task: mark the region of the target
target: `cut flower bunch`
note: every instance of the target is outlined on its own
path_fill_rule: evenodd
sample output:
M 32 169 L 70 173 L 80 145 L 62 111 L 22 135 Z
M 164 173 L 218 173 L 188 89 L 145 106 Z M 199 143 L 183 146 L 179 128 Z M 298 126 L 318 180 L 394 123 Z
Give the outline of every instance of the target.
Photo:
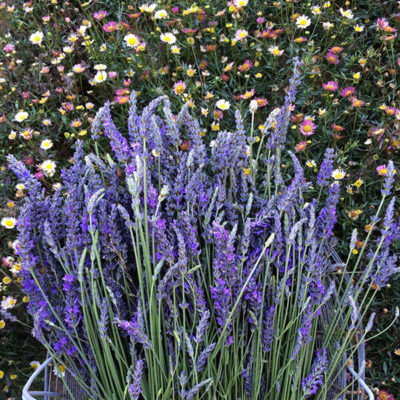
M 128 123 L 128 139 L 121 134 L 112 120 L 109 102 L 99 110 L 91 127 L 96 152 L 85 155 L 81 141 L 77 143 L 73 166 L 62 172 L 63 184 L 51 195 L 47 195 L 43 187 L 15 157 L 8 156 L 9 165 L 29 192 L 19 217 L 17 251 L 22 263 L 22 284 L 30 300 L 28 308 L 34 320 L 33 334 L 43 344 L 62 370 L 72 375 L 87 399 L 143 399 L 147 400 L 194 399 L 325 399 L 332 395 L 342 399 L 347 387 L 337 387 L 338 377 L 366 339 L 375 318 L 369 309 L 378 288 L 384 286 L 396 269 L 397 258 L 390 250 L 392 242 L 400 238 L 400 222 L 394 219 L 395 198 L 390 199 L 395 171 L 393 163 L 389 161 L 382 191 L 382 199 L 362 248 L 356 255 L 357 230 L 353 232 L 347 260 L 338 264 L 331 259 L 338 240 L 332 233 L 337 219 L 336 209 L 341 189 L 339 182 L 333 180 L 335 151 L 328 149 L 314 185 L 320 189 L 318 199 L 310 199 L 309 186 L 296 155 L 285 149 L 286 136 L 300 73 L 300 63 L 296 60 L 289 91 L 280 110 L 272 113 L 265 122 L 260 142 L 253 139 L 254 108 L 250 108 L 251 123 L 248 132 L 240 111 L 235 112 L 236 131 L 220 131 L 208 147 L 204 143 L 198 121 L 190 115 L 190 107 L 186 104 L 176 116 L 172 114 L 168 97 L 162 96 L 153 101 L 139 114 L 134 90 L 131 95 Z M 96 142 L 102 133 L 109 139 L 114 155 L 101 155 Z M 364 330 L 361 323 L 365 318 L 370 320 Z

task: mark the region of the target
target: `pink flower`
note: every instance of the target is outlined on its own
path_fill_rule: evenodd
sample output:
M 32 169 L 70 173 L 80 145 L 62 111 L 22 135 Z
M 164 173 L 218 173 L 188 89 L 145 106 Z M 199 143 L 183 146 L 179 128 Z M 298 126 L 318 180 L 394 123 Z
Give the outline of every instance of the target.
M 316 129 L 316 125 L 313 123 L 311 119 L 305 119 L 300 126 L 300 132 L 305 136 L 310 136 L 314 134 L 314 130 Z
M 265 18 L 263 17 L 258 17 L 256 20 L 257 24 L 263 24 L 265 22 Z
M 338 55 L 333 53 L 334 52 L 328 52 L 326 56 L 326 60 L 330 63 L 333 64 L 337 64 L 339 63 L 339 59 Z
M 44 176 L 43 172 L 39 171 L 40 172 L 36 172 L 34 175 L 37 180 L 38 178 L 38 180 L 43 178 Z
M 351 86 L 347 87 L 346 86 L 343 90 L 342 88 L 341 95 L 344 97 L 348 97 L 352 96 L 355 92 L 355 88 Z
M 334 81 L 328 81 L 328 82 L 323 84 L 323 88 L 326 90 L 331 91 L 336 91 L 338 88 L 338 83 Z
M 364 101 L 361 100 L 356 98 L 355 96 L 352 100 L 352 106 L 356 108 L 362 107 L 364 105 Z
M 259 108 L 262 107 L 266 106 L 268 103 L 267 99 L 263 98 L 254 97 L 257 102 Z
M 338 46 L 334 46 L 332 47 L 327 51 L 335 54 L 338 54 L 343 51 L 343 47 Z
M 389 25 L 388 21 L 384 18 L 378 18 L 377 22 L 378 26 L 378 28 L 382 29 L 382 31 L 385 27 L 389 26 Z
M 299 152 L 300 152 L 305 150 L 307 146 L 307 142 L 303 141 L 299 143 L 295 146 L 295 150 Z
M 112 79 L 116 77 L 117 73 L 116 71 L 110 71 L 108 74 L 110 79 Z
M 396 107 L 386 107 L 385 110 L 386 114 L 390 115 L 391 116 L 396 115 L 398 113 L 398 109 L 397 111 Z
M 182 95 L 184 92 L 186 88 L 186 83 L 183 81 L 179 81 L 174 84 L 174 88 L 173 89 L 175 94 L 178 95 Z
M 379 390 L 378 396 L 377 400 L 395 400 L 394 396 L 388 392 L 383 390 Z
M 235 39 L 238 41 L 246 39 L 248 35 L 248 30 L 238 29 L 235 34 Z
M 110 33 L 115 31 L 118 30 L 118 26 L 116 22 L 115 21 L 111 21 L 106 24 L 103 25 L 103 30 L 106 32 Z
M 246 72 L 252 68 L 253 64 L 250 60 L 246 59 L 244 63 L 244 64 L 239 65 L 238 70 L 241 72 Z
M 384 37 L 385 41 L 389 41 L 393 40 L 397 37 L 397 33 L 393 34 L 395 35 L 386 36 Z
M 117 103 L 120 104 L 125 104 L 129 102 L 129 96 L 115 96 L 114 98 Z
M 255 90 L 254 88 L 250 90 L 245 92 L 244 94 L 239 95 L 239 98 L 242 99 L 248 99 L 252 98 L 255 94 Z
M 387 166 L 385 165 L 381 165 L 377 167 L 376 170 L 380 176 L 384 176 L 386 175 L 388 171 L 387 170 Z
M 3 52 L 4 51 L 8 53 L 11 52 L 15 50 L 15 46 L 12 44 L 8 44 L 3 48 Z
M 108 14 L 108 12 L 103 10 L 100 10 L 96 12 L 93 15 L 93 17 L 97 20 L 101 20 L 105 18 Z
M 179 7 L 172 7 L 171 11 L 174 15 L 175 14 L 179 13 Z

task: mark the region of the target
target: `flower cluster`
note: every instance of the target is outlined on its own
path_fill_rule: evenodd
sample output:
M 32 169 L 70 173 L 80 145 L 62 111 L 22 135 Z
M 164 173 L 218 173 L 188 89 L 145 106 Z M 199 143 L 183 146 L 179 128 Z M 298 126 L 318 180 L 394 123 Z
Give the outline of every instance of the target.
M 328 152 L 325 166 L 320 170 L 319 185 L 330 187 L 324 198 L 305 201 L 310 187 L 298 158 L 284 147 L 292 105 L 297 86 L 299 62 L 295 59 L 295 70 L 284 106 L 264 122 L 268 147 L 252 160 L 254 142 L 247 141 L 245 123 L 237 110 L 235 132 L 220 131 L 211 147 L 204 144 L 200 124 L 191 114 L 187 104 L 174 117 L 167 95 L 154 99 L 139 115 L 135 91 L 130 97 L 128 140 L 113 123 L 109 102 L 99 110 L 92 128 L 94 138 L 102 128 L 111 145 L 113 156 L 102 157 L 93 153 L 85 155 L 82 142 L 77 142 L 73 167 L 62 171 L 63 185 L 52 195 L 33 185 L 18 218 L 17 253 L 21 260 L 22 286 L 31 299 L 28 308 L 34 320 L 33 334 L 50 352 L 56 361 L 72 374 L 84 392 L 101 399 L 124 396 L 126 382 L 132 400 L 142 393 L 154 399 L 161 389 L 182 399 L 192 399 L 199 393 L 213 400 L 220 393 L 225 398 L 262 399 L 266 395 L 285 398 L 296 392 L 299 399 L 334 391 L 338 368 L 343 371 L 347 363 L 346 353 L 357 350 L 356 336 L 363 332 L 360 318 L 354 318 L 354 308 L 366 298 L 363 289 L 373 284 L 380 287 L 398 270 L 390 244 L 400 237 L 400 223 L 394 216 L 394 197 L 386 210 L 379 235 L 373 237 L 366 256 L 359 255 L 352 274 L 362 265 L 360 277 L 346 284 L 332 273 L 339 268 L 331 258 L 338 239 L 333 234 L 340 191 L 339 180 L 331 181 L 333 152 Z M 28 186 L 32 180 L 25 166 L 9 155 L 10 169 Z M 393 168 L 390 164 L 383 197 L 391 191 Z M 293 171 L 290 180 L 283 172 L 282 163 L 285 159 Z M 322 346 L 315 332 L 322 328 L 324 338 Z M 314 354 L 314 364 L 304 371 Z M 377 226 L 378 217 L 371 224 Z

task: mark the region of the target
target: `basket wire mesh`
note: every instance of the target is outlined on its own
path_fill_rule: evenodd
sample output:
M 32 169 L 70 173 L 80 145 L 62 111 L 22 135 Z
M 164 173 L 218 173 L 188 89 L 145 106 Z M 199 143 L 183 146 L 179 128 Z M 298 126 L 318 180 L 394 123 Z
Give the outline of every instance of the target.
M 22 400 L 51 400 L 55 399 L 66 400 L 84 400 L 81 389 L 71 374 L 66 371 L 64 377 L 64 381 L 53 373 L 51 367 L 52 359 L 48 358 L 30 377 L 23 389 Z M 31 387 L 36 378 L 42 373 L 44 374 L 44 391 L 39 391 L 31 390 Z M 68 391 L 66 388 L 67 385 Z
M 365 342 L 356 338 L 358 347 L 356 355 L 351 359 L 352 363 L 351 364 L 347 363 L 348 359 L 346 354 L 343 355 L 342 361 L 342 365 L 347 365 L 347 369 L 353 377 L 351 380 L 351 384 L 344 394 L 343 392 L 348 385 L 346 369 L 339 370 L 335 373 L 338 375 L 335 381 L 327 395 L 327 400 L 343 400 L 347 399 L 352 400 L 364 400 L 366 394 L 369 400 L 374 400 L 374 396 L 372 390 L 365 384 Z M 323 325 L 328 325 L 332 314 L 332 309 L 336 306 L 332 297 L 321 310 L 322 318 L 321 317 L 322 322 L 319 328 L 323 329 Z M 343 263 L 338 254 L 332 249 L 332 258 L 335 263 L 342 264 Z M 359 329 L 361 337 L 364 330 L 361 323 L 361 315 L 358 311 L 358 318 L 360 322 Z M 357 364 L 358 368 L 358 372 L 356 372 L 352 366 Z M 321 339 L 319 344 L 322 344 L 322 337 Z

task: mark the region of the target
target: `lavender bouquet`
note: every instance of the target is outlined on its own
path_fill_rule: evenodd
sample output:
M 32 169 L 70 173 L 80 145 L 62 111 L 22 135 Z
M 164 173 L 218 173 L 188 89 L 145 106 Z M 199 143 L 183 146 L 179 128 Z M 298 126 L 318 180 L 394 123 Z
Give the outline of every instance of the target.
M 34 320 L 33 334 L 47 349 L 58 365 L 70 373 L 81 387 L 84 398 L 105 400 L 138 399 L 155 400 L 186 399 L 325 399 L 334 389 L 336 398 L 344 398 L 346 387 L 338 388 L 335 382 L 365 340 L 373 322 L 370 307 L 374 294 L 370 286 L 381 287 L 396 270 L 397 257 L 390 252 L 391 243 L 400 237 L 399 221 L 394 220 L 395 198 L 391 200 L 381 216 L 392 186 L 394 167 L 391 163 L 382 192 L 382 200 L 363 248 L 357 256 L 353 253 L 358 232 L 353 232 L 347 261 L 335 264 L 331 256 L 338 241 L 333 234 L 340 191 L 339 183 L 330 181 L 335 154 L 328 150 L 315 184 L 321 189 L 319 199 L 308 199 L 309 186 L 298 159 L 284 148 L 291 108 L 299 80 L 299 64 L 296 59 L 289 92 L 279 113 L 272 113 L 265 123 L 261 141 L 257 143 L 246 130 L 241 114 L 236 111 L 236 132 L 221 131 L 208 147 L 204 143 L 199 125 L 186 106 L 174 117 L 167 97 L 156 98 L 139 114 L 134 91 L 131 96 L 128 124 L 129 140 L 123 136 L 112 121 L 109 102 L 100 110 L 92 126 L 93 137 L 96 141 L 102 128 L 110 142 L 114 155 L 101 156 L 98 151 L 85 155 L 82 144 L 78 142 L 73 167 L 62 172 L 63 186 L 49 196 L 21 162 L 10 156 L 10 166 L 30 191 L 19 218 L 18 253 L 23 265 L 23 288 L 30 298 L 29 310 Z M 361 323 L 365 318 L 370 321 L 363 331 Z M 250 113 L 254 119 L 254 103 Z

